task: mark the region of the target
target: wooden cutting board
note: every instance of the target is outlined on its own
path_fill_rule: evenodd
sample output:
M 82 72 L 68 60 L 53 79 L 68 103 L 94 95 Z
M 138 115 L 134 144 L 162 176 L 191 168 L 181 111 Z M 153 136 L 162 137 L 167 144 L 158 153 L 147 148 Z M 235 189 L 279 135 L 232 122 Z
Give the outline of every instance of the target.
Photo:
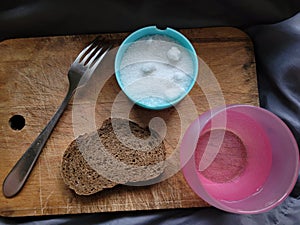
M 81 35 L 77 36 L 48 37 L 6 40 L 0 43 L 0 106 L 0 180 L 1 184 L 12 167 L 47 123 L 62 101 L 67 91 L 68 86 L 67 73 L 69 66 L 78 54 L 96 35 Z M 142 187 L 120 186 L 89 196 L 78 196 L 65 186 L 60 175 L 60 165 L 63 153 L 75 136 L 73 128 L 72 112 L 77 104 L 87 104 L 86 110 L 89 106 L 86 100 L 80 101 L 80 96 L 78 101 L 71 102 L 53 132 L 24 188 L 16 197 L 9 199 L 0 194 L 0 216 L 24 216 L 83 213 L 174 208 L 204 207 L 208 205 L 193 193 L 185 181 L 180 171 L 160 183 Z M 180 142 L 180 132 L 184 132 L 185 127 L 180 127 L 180 114 L 189 115 L 191 101 L 199 114 L 209 109 L 209 106 L 216 106 L 222 104 L 218 91 L 215 86 L 211 84 L 212 71 L 218 83 L 226 104 L 239 103 L 258 105 L 258 96 L 254 55 L 251 41 L 246 34 L 235 28 L 203 28 L 201 29 L 186 29 L 180 30 L 193 44 L 197 53 L 203 61 L 200 60 L 199 84 L 195 85 L 189 95 L 190 102 L 185 99 L 175 107 L 160 111 L 151 111 L 134 106 L 130 111 L 130 118 L 142 125 L 147 125 L 150 119 L 154 117 L 161 117 L 165 122 L 167 128 L 166 139 L 166 145 L 169 156 Z M 110 117 L 113 103 L 120 90 L 112 73 L 97 97 L 94 111 L 95 115 L 96 126 L 100 127 L 103 120 Z M 106 39 L 118 46 L 128 34 L 123 33 L 100 34 Z M 14 130 L 11 126 L 21 124 L 8 123 L 14 115 L 21 115 L 25 120 L 25 126 L 20 130 Z M 118 106 L 120 111 L 131 103 L 127 100 L 119 100 Z M 113 65 L 114 52 L 107 58 L 109 66 Z M 187 123 L 191 122 L 197 117 L 194 115 L 187 118 Z M 88 90 L 93 93 L 93 88 Z M 83 108 L 82 115 L 85 113 Z

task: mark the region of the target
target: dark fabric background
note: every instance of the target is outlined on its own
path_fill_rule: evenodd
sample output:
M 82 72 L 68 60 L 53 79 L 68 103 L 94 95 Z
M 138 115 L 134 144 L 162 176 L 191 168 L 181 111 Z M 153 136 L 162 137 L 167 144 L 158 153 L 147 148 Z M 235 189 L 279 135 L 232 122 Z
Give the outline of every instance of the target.
M 24 37 L 113 32 L 131 31 L 147 25 L 156 25 L 160 27 L 184 28 L 226 26 L 238 27 L 248 33 L 252 40 L 254 45 L 257 69 L 260 101 L 261 106 L 277 114 L 290 127 L 299 145 L 300 141 L 300 6 L 300 0 L 246 0 L 242 1 L 230 0 L 134 0 L 129 1 L 113 0 L 80 0 L 76 1 L 66 0 L 2 0 L 0 4 L 0 40 L 11 38 Z M 214 208 L 170 210 L 132 212 L 104 213 L 85 215 L 16 218 L 12 219 L 0 217 L 0 223 L 7 224 L 101 224 L 125 225 L 130 224 L 229 224 L 280 224 L 289 225 L 300 224 L 300 183 L 298 182 L 292 194 L 283 204 L 269 212 L 257 215 L 236 215 L 223 212 Z
M 132 31 L 140 27 L 148 25 L 169 26 L 175 28 L 184 28 L 218 26 L 233 26 L 243 28 L 259 24 L 269 24 L 278 22 L 288 18 L 296 14 L 300 8 L 300 0 L 246 0 L 242 1 L 232 0 L 132 0 L 59 0 L 2 0 L 0 11 L 0 31 L 1 38 L 71 34 L 109 32 Z

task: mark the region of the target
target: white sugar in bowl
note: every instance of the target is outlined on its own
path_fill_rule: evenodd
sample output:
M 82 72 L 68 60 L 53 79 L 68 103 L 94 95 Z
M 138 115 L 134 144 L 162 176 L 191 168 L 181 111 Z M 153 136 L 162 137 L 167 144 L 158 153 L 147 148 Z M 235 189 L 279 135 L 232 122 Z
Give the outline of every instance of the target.
M 126 38 L 121 45 L 118 50 L 115 61 L 115 72 L 117 81 L 122 90 L 131 101 L 140 106 L 149 109 L 158 110 L 170 107 L 181 101 L 190 91 L 194 85 L 198 75 L 198 62 L 197 55 L 192 45 L 186 37 L 174 29 L 168 28 L 162 30 L 154 26 L 150 26 L 137 30 Z

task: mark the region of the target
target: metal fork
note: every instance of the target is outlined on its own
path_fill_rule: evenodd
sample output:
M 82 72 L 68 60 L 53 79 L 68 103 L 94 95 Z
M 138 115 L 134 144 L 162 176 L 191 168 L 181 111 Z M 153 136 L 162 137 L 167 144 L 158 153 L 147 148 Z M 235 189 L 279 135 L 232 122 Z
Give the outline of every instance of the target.
M 30 146 L 8 174 L 3 183 L 3 188 L 2 188 L 4 196 L 8 198 L 15 196 L 22 189 L 34 166 L 42 150 L 59 119 L 63 113 L 75 91 L 77 88 L 85 86 L 96 68 L 110 49 L 108 46 L 104 47 L 100 47 L 99 39 L 95 39 L 90 45 L 83 49 L 72 64 L 68 72 L 69 88 L 67 93 L 61 105 L 53 116 L 49 122 L 39 135 Z

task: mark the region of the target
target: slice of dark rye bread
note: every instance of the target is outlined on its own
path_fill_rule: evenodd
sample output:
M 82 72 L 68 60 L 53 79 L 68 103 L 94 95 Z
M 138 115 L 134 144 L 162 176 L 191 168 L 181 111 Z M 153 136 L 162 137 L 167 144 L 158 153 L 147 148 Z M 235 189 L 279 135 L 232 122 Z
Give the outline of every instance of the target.
M 80 195 L 90 195 L 107 188 L 111 188 L 119 184 L 123 184 L 131 182 L 142 182 L 156 178 L 163 173 L 165 167 L 166 151 L 164 144 L 160 136 L 155 132 L 147 128 L 143 128 L 131 121 L 125 119 L 115 118 L 111 119 L 109 118 L 103 122 L 102 126 L 96 132 L 89 134 L 84 134 L 73 140 L 64 153 L 61 168 L 62 177 L 66 185 Z M 131 132 L 127 129 L 130 127 Z

